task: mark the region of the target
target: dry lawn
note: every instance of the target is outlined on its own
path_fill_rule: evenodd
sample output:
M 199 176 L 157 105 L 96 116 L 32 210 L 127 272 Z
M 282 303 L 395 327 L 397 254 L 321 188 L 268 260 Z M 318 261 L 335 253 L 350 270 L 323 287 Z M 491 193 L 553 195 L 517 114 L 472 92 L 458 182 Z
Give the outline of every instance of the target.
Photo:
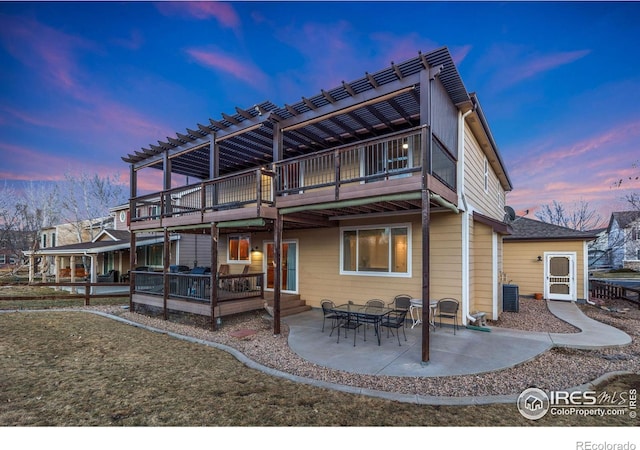
M 99 426 L 396 426 L 636 426 L 628 417 L 607 417 L 547 416 L 537 421 L 530 421 L 520 416 L 515 404 L 475 406 L 422 406 L 343 393 L 284 380 L 248 368 L 223 351 L 147 331 L 88 313 L 87 312 L 12 312 L 0 314 L 0 426 L 52 426 L 56 427 Z M 640 375 L 616 379 L 606 390 L 640 389 Z

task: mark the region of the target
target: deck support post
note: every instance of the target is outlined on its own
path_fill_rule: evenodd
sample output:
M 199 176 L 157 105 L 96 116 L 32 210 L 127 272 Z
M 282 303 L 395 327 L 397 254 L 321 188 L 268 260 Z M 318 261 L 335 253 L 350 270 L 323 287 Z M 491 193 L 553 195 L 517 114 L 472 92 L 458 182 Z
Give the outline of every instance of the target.
M 210 233 L 211 239 L 211 262 L 210 301 L 211 309 L 210 313 L 211 321 L 211 329 L 216 332 L 217 329 L 217 320 L 215 313 L 217 307 L 218 299 L 218 250 L 219 230 L 215 223 L 211 223 Z
M 281 275 L 282 271 L 281 256 L 282 235 L 283 229 L 283 221 L 282 216 L 278 213 L 276 216 L 274 226 L 274 265 L 275 263 L 274 272 L 274 335 L 279 335 L 281 331 L 280 328 L 281 314 Z
M 170 234 L 168 228 L 165 228 L 164 231 L 163 254 L 163 314 L 164 320 L 168 320 L 168 301 L 170 285 L 169 275 L 170 257 Z
M 129 311 L 132 312 L 134 308 L 133 297 L 135 290 L 135 274 L 133 273 L 136 263 L 136 234 L 130 231 L 129 264 Z M 130 181 L 129 208 L 127 220 L 127 227 L 130 229 L 132 219 L 136 216 L 135 199 L 137 196 L 137 173 L 133 164 L 130 167 Z

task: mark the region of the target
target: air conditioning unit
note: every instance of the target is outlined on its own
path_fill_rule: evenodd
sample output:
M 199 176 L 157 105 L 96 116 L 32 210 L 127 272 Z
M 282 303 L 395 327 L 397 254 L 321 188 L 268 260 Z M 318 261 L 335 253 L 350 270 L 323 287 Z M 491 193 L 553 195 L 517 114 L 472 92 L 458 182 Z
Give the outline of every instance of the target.
M 514 312 L 519 312 L 519 289 L 517 285 L 505 284 L 503 286 L 503 311 Z

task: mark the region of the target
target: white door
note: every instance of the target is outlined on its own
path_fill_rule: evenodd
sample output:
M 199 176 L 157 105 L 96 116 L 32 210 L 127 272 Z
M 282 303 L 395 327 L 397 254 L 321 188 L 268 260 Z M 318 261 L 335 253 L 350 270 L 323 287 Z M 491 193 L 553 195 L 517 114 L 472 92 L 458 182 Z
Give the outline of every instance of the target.
M 568 252 L 566 253 L 545 253 L 545 298 L 552 300 L 557 300 L 576 301 L 577 297 L 576 266 L 576 254 Z

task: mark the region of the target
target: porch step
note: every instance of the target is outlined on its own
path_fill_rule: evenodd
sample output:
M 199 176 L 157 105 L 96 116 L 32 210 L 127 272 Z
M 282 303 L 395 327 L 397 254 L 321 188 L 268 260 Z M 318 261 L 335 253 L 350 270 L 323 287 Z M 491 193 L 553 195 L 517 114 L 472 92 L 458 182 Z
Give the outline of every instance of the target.
M 288 294 L 281 294 L 280 311 L 280 316 L 283 317 L 291 315 L 310 310 L 312 309 L 310 305 L 306 305 L 306 301 L 301 299 L 300 295 Z M 267 295 L 265 293 L 265 300 L 269 306 L 273 306 L 273 297 L 267 298 Z

